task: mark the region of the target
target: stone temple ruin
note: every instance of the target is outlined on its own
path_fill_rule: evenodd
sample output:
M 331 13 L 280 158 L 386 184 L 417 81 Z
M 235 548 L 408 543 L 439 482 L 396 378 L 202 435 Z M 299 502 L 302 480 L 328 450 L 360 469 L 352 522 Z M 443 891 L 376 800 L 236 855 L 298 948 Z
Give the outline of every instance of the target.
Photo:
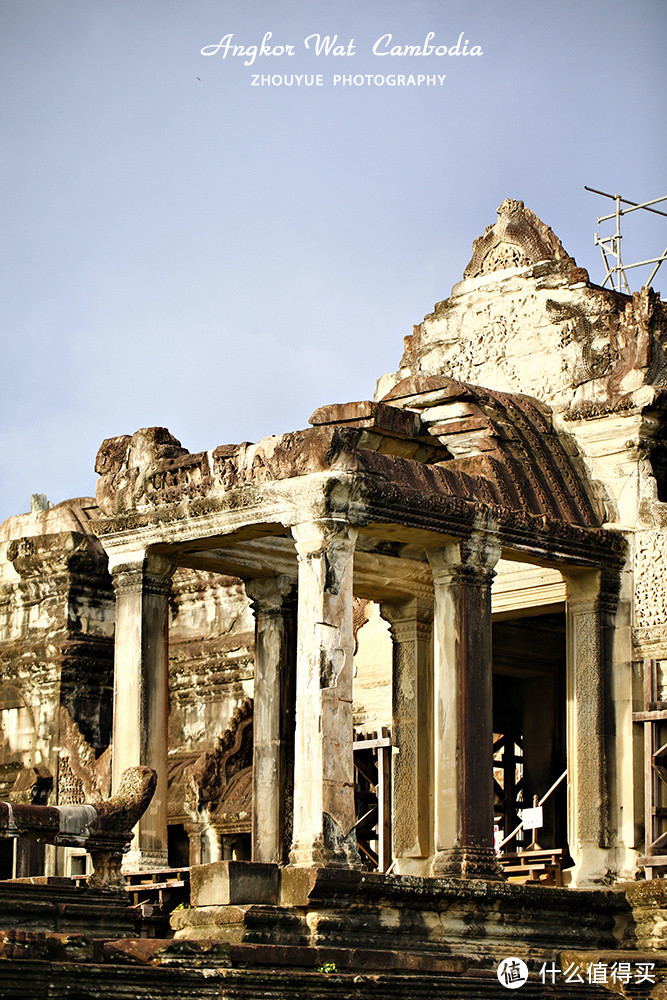
M 128 767 L 153 768 L 158 785 L 124 860 L 128 873 L 190 869 L 190 897 L 170 918 L 176 942 L 218 941 L 264 951 L 258 962 L 298 966 L 310 948 L 351 955 L 362 939 L 383 967 L 454 975 L 459 961 L 487 964 L 501 954 L 554 957 L 570 949 L 662 948 L 661 873 L 667 869 L 667 803 L 664 797 L 667 639 L 667 310 L 650 287 L 630 296 L 594 285 L 550 229 L 521 202 L 507 199 L 474 248 L 463 278 L 407 338 L 399 369 L 379 379 L 374 400 L 323 406 L 312 415 L 309 429 L 191 454 L 165 427 L 105 439 L 98 452 L 96 497 L 45 504 L 0 525 L 0 795 L 7 802 L 70 806 L 107 799 Z M 0 840 L 0 878 L 42 878 L 45 887 L 91 871 L 85 850 L 16 837 Z M 540 802 L 542 814 L 534 830 L 523 812 Z

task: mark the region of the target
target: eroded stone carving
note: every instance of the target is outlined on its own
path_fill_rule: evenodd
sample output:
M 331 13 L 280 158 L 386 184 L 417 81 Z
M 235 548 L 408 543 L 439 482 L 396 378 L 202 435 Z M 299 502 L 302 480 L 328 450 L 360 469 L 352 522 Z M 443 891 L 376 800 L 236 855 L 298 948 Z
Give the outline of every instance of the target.
M 634 559 L 635 587 L 635 625 L 638 629 L 656 626 L 664 626 L 667 621 L 667 538 L 662 531 L 642 531 L 635 534 L 635 555 Z
M 527 393 L 549 404 L 567 419 L 579 419 L 627 409 L 644 385 L 663 385 L 666 375 L 667 310 L 654 291 L 645 289 L 629 297 L 613 290 L 598 288 L 590 283 L 586 272 L 575 265 L 551 230 L 520 202 L 508 198 L 499 209 L 499 219 L 473 244 L 473 257 L 465 272 L 464 279 L 486 278 L 484 282 L 467 280 L 454 286 L 451 297 L 439 303 L 407 339 L 399 373 L 380 379 L 378 396 L 386 398 L 388 385 L 409 374 L 447 374 L 459 380 L 506 391 Z M 507 273 L 508 267 L 523 267 L 522 275 Z
M 563 260 L 575 265 L 552 230 L 518 199 L 506 198 L 497 209 L 498 219 L 495 224 L 487 227 L 483 235 L 474 242 L 472 259 L 464 271 L 464 278 L 473 277 L 504 268 L 525 266 L 547 260 Z
M 240 772 L 252 767 L 252 745 L 253 704 L 252 699 L 246 699 L 235 712 L 229 725 L 213 751 L 205 751 L 184 773 L 184 782 L 186 789 L 186 807 L 192 818 L 197 819 L 202 808 L 207 808 L 211 811 L 218 807 L 232 779 Z M 245 817 L 247 821 L 249 831 L 249 817 Z
M 68 806 L 49 806 L 14 804 L 0 801 L 0 837 L 22 836 L 41 840 L 55 845 L 84 847 L 91 855 L 95 869 L 87 881 L 92 887 L 100 889 L 124 889 L 125 882 L 120 872 L 122 856 L 129 846 L 132 836 L 132 830 L 149 805 L 156 786 L 156 775 L 153 770 L 143 767 L 135 767 L 124 771 L 117 794 L 102 803 Z
M 101 755 L 97 756 L 95 750 L 85 737 L 65 706 L 61 706 L 60 715 L 60 734 L 61 750 L 60 755 L 58 801 L 60 805 L 70 805 L 101 801 L 109 797 L 111 790 L 111 746 L 107 748 Z

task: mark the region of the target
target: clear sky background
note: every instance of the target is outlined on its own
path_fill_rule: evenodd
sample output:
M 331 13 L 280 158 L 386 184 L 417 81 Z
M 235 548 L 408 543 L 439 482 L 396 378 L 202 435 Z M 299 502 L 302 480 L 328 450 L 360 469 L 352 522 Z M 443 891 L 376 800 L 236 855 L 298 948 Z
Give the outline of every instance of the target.
M 452 289 L 470 258 L 471 243 L 496 216 L 496 208 L 506 196 L 520 198 L 554 229 L 568 252 L 600 282 L 603 271 L 593 232 L 611 204 L 583 190 L 585 184 L 639 201 L 667 194 L 665 107 L 667 7 L 663 0 L 412 0 L 293 2 L 193 0 L 0 0 L 0 108 L 2 393 L 0 397 L 0 518 L 28 510 L 30 493 L 44 491 L 52 502 L 94 493 L 96 451 L 105 437 L 165 424 L 191 452 L 304 427 L 318 404 L 372 397 L 376 378 L 400 363 L 403 336 Z M 370 54 L 376 38 L 391 32 L 393 44 L 421 44 L 430 30 L 438 44 L 455 45 L 460 34 L 483 49 L 482 57 L 381 57 Z M 624 223 L 625 260 L 656 256 L 667 243 L 667 220 L 633 214 Z M 248 68 L 240 58 L 202 57 L 200 50 L 232 32 L 235 44 L 257 45 L 270 30 L 273 44 L 295 44 L 295 57 L 264 57 Z M 333 87 L 333 74 L 447 74 L 443 87 Z M 321 73 L 321 88 L 251 87 L 252 74 Z M 313 33 L 354 40 L 355 56 L 317 58 L 302 42 Z M 667 289 L 667 264 L 654 285 Z

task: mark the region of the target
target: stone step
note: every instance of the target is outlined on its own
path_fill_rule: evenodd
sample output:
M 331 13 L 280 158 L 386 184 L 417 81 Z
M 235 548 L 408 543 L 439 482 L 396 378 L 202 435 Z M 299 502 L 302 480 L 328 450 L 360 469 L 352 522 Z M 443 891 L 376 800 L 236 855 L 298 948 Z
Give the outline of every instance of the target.
M 428 956 L 404 953 L 399 957 L 407 967 L 391 969 L 391 956 L 361 950 L 290 948 L 278 946 L 232 946 L 206 941 L 151 940 L 135 938 L 104 941 L 72 935 L 17 932 L 0 933 L 0 979 L 2 1000 L 173 1000 L 220 998 L 227 1000 L 397 1000 L 489 1000 L 508 995 L 498 980 L 496 969 L 469 968 L 467 960 L 453 956 Z M 613 1000 L 613 994 L 633 999 L 664 997 L 667 980 L 667 956 L 618 950 L 611 952 L 568 952 L 555 957 L 555 965 L 563 971 L 574 965 L 581 970 L 583 982 L 566 982 L 563 975 L 540 977 L 540 959 L 528 959 L 529 978 L 521 987 L 521 998 L 564 1000 Z M 626 960 L 632 967 L 632 981 L 623 987 L 589 983 L 587 973 L 589 963 L 611 963 Z M 637 982 L 637 967 L 644 961 L 654 963 L 652 981 Z
M 74 997 L 89 1000 L 229 1000 L 376 1000 L 498 1000 L 499 996 L 508 995 L 495 976 L 444 976 L 417 974 L 342 974 L 337 972 L 257 970 L 147 967 L 143 966 L 53 964 L 21 961 L 8 964 L 10 969 L 0 968 L 3 1000 L 70 1000 Z M 527 981 L 521 988 L 521 1000 L 612 1000 L 612 996 L 605 988 L 583 985 L 550 987 L 538 982 Z
M 86 886 L 75 886 L 69 878 L 38 877 L 21 880 L 0 881 L 0 929 L 18 928 L 25 931 L 61 932 L 109 938 L 135 933 L 136 916 L 126 895 L 121 892 L 96 890 Z

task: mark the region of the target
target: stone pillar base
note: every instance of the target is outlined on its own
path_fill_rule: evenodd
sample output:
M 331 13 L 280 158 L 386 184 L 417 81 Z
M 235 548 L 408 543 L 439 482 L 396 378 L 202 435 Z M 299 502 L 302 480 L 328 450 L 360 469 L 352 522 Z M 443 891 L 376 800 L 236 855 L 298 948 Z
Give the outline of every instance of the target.
M 395 859 L 391 870 L 394 875 L 416 876 L 426 878 L 430 876 L 432 866 L 434 858 L 432 856 L 428 858 L 412 858 L 403 856 Z
M 313 949 L 308 958 L 311 970 L 323 962 L 337 962 L 340 970 L 349 968 L 341 949 L 352 949 L 367 969 L 396 969 L 402 952 L 406 970 L 416 970 L 417 955 L 427 955 L 430 961 L 454 957 L 474 960 L 474 969 L 489 968 L 494 976 L 501 959 L 513 954 L 537 961 L 575 947 L 588 952 L 618 948 L 613 927 L 628 925 L 629 907 L 623 892 L 572 892 L 554 887 L 471 880 L 403 878 L 378 872 L 246 865 L 246 870 L 231 862 L 228 874 L 223 866 L 207 866 L 193 871 L 193 906 L 172 913 L 171 924 L 177 939 L 207 939 L 261 947 L 266 962 L 271 944 L 280 960 L 299 963 L 304 948 Z M 492 995 L 498 997 L 502 989 L 485 980 L 469 991 L 452 984 L 451 997 Z M 414 996 L 408 981 L 396 984 L 385 996 Z M 432 987 L 430 996 L 443 996 L 442 988 Z M 322 949 L 339 949 L 327 957 Z M 656 899 L 649 900 L 654 912 Z M 576 1000 L 577 986 L 570 995 Z M 279 880 L 279 901 L 275 894 Z
M 486 881 L 504 881 L 504 874 L 492 848 L 470 847 L 458 847 L 437 851 L 431 867 L 431 877 L 440 878 L 480 879 Z
M 614 849 L 601 848 L 591 844 L 579 844 L 573 854 L 576 859 L 575 866 L 570 871 L 570 887 L 575 888 L 593 887 L 611 884 L 615 879 L 616 874 L 615 853 Z
M 277 864 L 234 861 L 219 861 L 193 867 L 190 874 L 190 901 L 192 907 L 239 905 L 276 905 L 279 901 L 280 869 Z
M 289 863 L 291 867 L 330 868 L 360 869 L 364 867 L 361 860 L 354 830 L 345 838 L 339 827 L 325 815 L 324 820 L 325 831 L 327 842 L 336 844 L 334 848 L 328 847 L 319 839 L 314 843 L 300 844 L 294 843 L 290 854 Z

